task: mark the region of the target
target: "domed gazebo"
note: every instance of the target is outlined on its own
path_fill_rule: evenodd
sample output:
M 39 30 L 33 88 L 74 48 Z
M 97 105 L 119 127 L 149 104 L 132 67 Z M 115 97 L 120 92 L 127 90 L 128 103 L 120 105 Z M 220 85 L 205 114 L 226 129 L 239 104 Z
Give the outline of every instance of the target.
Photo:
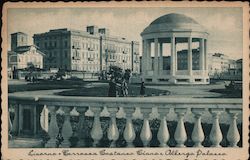
M 182 14 L 171 13 L 160 17 L 155 20 L 147 27 L 144 30 L 141 34 L 143 41 L 142 64 L 142 75 L 146 83 L 159 83 L 190 84 L 209 84 L 207 54 L 207 41 L 208 33 L 203 26 L 202 26 L 193 19 Z M 179 45 L 183 46 L 186 45 L 186 49 L 183 49 L 177 52 L 177 46 Z M 165 51 L 166 47 L 162 47 L 168 45 L 169 51 Z M 165 56 L 162 54 L 169 54 L 169 56 Z M 153 51 L 150 50 L 154 47 Z

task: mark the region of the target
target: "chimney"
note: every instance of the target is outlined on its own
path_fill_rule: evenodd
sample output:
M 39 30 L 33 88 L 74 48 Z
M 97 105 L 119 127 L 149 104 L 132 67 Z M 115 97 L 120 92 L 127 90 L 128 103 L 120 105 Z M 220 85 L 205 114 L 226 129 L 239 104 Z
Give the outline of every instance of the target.
M 100 34 L 103 35 L 109 36 L 109 29 L 105 28 L 100 28 L 99 31 Z
M 87 32 L 90 34 L 95 35 L 93 34 L 98 34 L 98 27 L 93 25 L 94 26 L 87 26 Z

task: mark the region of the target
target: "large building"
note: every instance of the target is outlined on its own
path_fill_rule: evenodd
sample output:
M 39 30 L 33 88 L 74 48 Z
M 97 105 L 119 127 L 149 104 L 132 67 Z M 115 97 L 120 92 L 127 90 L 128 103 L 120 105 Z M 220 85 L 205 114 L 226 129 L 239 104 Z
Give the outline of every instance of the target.
M 142 64 L 142 76 L 146 83 L 155 83 L 192 84 L 208 84 L 209 82 L 208 72 L 207 51 L 207 45 L 208 33 L 205 28 L 193 19 L 182 14 L 171 13 L 171 14 L 163 15 L 155 20 L 145 28 L 141 34 L 143 41 Z M 163 63 L 164 59 L 163 58 L 164 52 L 168 52 L 168 55 L 171 55 L 170 62 L 170 68 L 165 70 Z M 186 45 L 188 49 L 181 51 L 177 50 L 179 45 Z M 170 46 L 170 51 L 166 51 L 162 45 L 166 45 Z M 154 63 L 152 63 L 152 57 L 154 57 Z
M 28 45 L 28 40 L 27 42 L 28 36 L 26 33 L 18 32 L 16 33 L 11 34 L 11 51 L 8 51 L 8 67 L 13 71 L 19 69 L 23 69 L 27 68 L 32 65 L 37 68 L 43 68 L 43 63 L 44 53 L 40 52 L 37 46 L 33 45 Z
M 35 34 L 33 37 L 34 43 L 46 54 L 46 58 L 44 61 L 44 66 L 46 69 L 53 68 L 59 68 L 69 70 L 89 72 L 98 73 L 98 72 L 107 70 L 111 65 L 118 66 L 124 69 L 131 69 L 135 73 L 139 73 L 139 43 L 134 41 L 129 41 L 124 38 L 110 36 L 108 29 L 104 28 L 99 28 L 96 26 L 87 26 L 86 31 L 77 30 L 69 29 L 59 29 L 51 30 L 48 32 L 39 34 Z
M 241 79 L 242 77 L 242 70 L 240 66 L 240 62 L 242 63 L 241 59 L 237 60 L 231 59 L 229 56 L 222 53 L 210 53 L 208 57 L 209 61 L 208 65 L 209 71 L 209 76 L 210 78 L 221 79 Z

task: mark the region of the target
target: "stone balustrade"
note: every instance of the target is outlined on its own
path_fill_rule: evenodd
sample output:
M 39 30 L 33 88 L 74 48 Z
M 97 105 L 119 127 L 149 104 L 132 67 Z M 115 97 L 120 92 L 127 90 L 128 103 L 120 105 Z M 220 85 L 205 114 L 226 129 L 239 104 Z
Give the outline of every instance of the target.
M 77 137 L 77 147 L 91 147 L 86 145 L 86 137 L 90 137 L 93 147 L 103 147 L 101 141 L 106 137 L 110 143 L 109 147 L 117 147 L 117 141 L 123 139 L 126 147 L 141 147 L 136 142 L 140 141 L 143 147 L 151 147 L 153 141 L 157 141 L 157 146 L 162 147 L 220 147 L 223 139 L 227 147 L 240 147 L 239 142 L 242 136 L 240 134 L 241 130 L 239 126 L 242 119 L 242 99 L 209 99 L 201 98 L 197 99 L 175 98 L 167 98 L 157 97 L 153 98 L 133 97 L 121 97 L 117 98 L 105 97 L 55 97 L 43 96 L 37 97 L 13 96 L 9 96 L 9 108 L 14 108 L 15 115 L 13 121 L 10 120 L 9 128 L 11 134 L 18 137 L 22 135 L 22 131 L 31 129 L 35 136 L 39 132 L 39 128 L 46 131 L 50 138 L 46 142 L 45 147 L 72 147 L 71 141 L 72 137 Z M 90 132 L 85 131 L 86 119 L 93 116 Z M 108 128 L 104 130 L 102 119 L 103 115 L 109 116 L 109 120 Z M 142 118 L 142 127 L 136 127 L 134 122 L 138 117 Z M 153 129 L 152 123 L 152 119 L 158 119 L 160 124 Z M 77 117 L 77 127 L 72 127 L 72 117 Z M 57 115 L 63 115 L 62 125 L 60 127 Z M 122 129 L 118 122 L 121 119 L 125 119 L 124 124 Z M 58 145 L 58 136 L 63 137 L 63 141 Z M 222 131 L 221 127 L 224 123 L 228 125 Z M 27 126 L 28 120 L 34 121 Z M 140 114 L 137 114 L 139 109 Z

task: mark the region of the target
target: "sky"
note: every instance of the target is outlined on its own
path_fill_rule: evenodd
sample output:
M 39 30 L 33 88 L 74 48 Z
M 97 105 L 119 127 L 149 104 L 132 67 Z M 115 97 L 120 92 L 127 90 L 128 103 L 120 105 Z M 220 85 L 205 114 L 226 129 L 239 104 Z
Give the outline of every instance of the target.
M 29 44 L 33 43 L 32 35 L 36 33 L 41 33 L 49 31 L 50 29 L 67 28 L 77 29 L 86 31 L 86 25 L 96 25 L 101 28 L 109 28 L 111 35 L 123 37 L 129 40 L 135 40 L 141 43 L 142 39 L 140 34 L 152 21 L 161 16 L 171 13 L 177 13 L 184 14 L 192 18 L 205 27 L 209 31 L 208 46 L 208 53 L 223 53 L 234 59 L 242 58 L 242 46 L 243 42 L 242 37 L 243 26 L 242 21 L 242 9 L 234 7 L 228 8 L 183 8 L 163 7 L 143 8 L 42 8 L 8 9 L 8 25 L 8 42 L 10 45 L 10 34 L 16 32 L 26 32 L 29 36 Z M 142 47 L 140 44 L 140 52 Z

